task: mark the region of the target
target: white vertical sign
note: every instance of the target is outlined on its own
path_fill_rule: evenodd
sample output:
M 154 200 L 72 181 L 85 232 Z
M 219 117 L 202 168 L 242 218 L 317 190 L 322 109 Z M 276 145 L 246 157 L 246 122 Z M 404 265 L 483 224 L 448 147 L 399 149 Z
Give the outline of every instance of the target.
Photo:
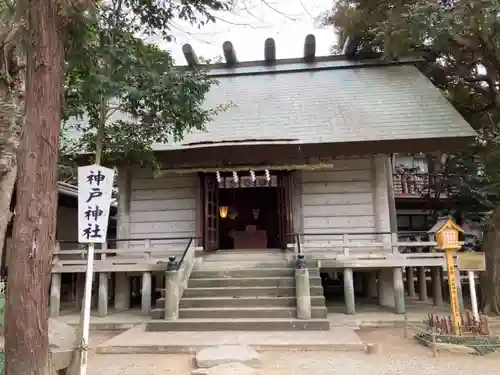
M 105 243 L 106 239 L 112 194 L 114 174 L 114 170 L 97 165 L 89 165 L 78 168 L 78 241 L 81 243 Z

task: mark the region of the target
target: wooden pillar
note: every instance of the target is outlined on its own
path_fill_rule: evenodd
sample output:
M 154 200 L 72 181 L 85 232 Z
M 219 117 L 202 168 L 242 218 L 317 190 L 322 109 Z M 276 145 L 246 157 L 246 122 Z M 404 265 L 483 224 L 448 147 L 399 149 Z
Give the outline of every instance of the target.
M 108 283 L 109 279 L 109 274 L 105 272 L 99 273 L 98 288 L 98 315 L 101 317 L 107 316 L 108 312 L 108 293 L 109 287 Z M 101 245 L 101 250 L 106 251 L 107 249 L 107 244 L 105 243 Z M 106 260 L 106 253 L 101 253 L 101 260 L 104 261 Z
M 455 274 L 457 290 L 458 298 L 460 313 L 463 313 L 464 311 L 464 302 L 463 298 L 462 285 L 461 272 L 456 266 L 455 268 Z
M 384 268 L 380 271 L 378 280 L 379 288 L 379 305 L 383 307 L 395 307 L 395 299 L 394 276 L 394 271 L 390 268 Z
M 344 294 L 346 310 L 346 314 L 350 315 L 355 314 L 355 298 L 354 287 L 353 272 L 352 268 L 345 268 L 343 273 L 344 289 Z
M 378 306 L 382 306 L 381 302 L 383 294 L 382 286 L 383 287 L 381 280 L 381 270 L 380 270 L 376 273 L 377 277 L 377 304 Z
M 443 304 L 442 287 L 441 282 L 440 271 L 441 267 L 432 267 L 431 271 L 432 283 L 432 287 L 433 305 L 436 306 L 440 306 Z
M 402 267 L 397 267 L 393 269 L 394 298 L 395 308 L 395 312 L 398 314 L 405 314 L 405 297 L 404 288 L 403 271 Z
M 114 304 L 116 310 L 125 310 L 130 308 L 131 286 L 130 280 L 128 276 L 125 272 L 120 272 L 115 274 L 115 295 Z
M 427 299 L 427 284 L 425 272 L 425 268 L 423 267 L 419 267 L 417 268 L 418 276 L 418 282 L 419 290 L 418 292 L 420 301 L 426 301 Z
M 83 302 L 85 286 L 85 273 L 77 273 L 76 282 L 75 294 L 76 303 L 76 307 L 78 311 L 82 310 L 83 306 Z
M 151 310 L 152 300 L 152 272 L 143 272 L 142 276 L 141 297 L 141 311 L 145 314 L 149 314 Z M 145 240 L 145 259 L 148 260 L 151 258 L 151 252 L 147 250 L 151 248 L 151 240 L 147 239 L 149 240 Z
M 152 276 L 151 272 L 143 272 L 142 276 L 141 299 L 141 312 L 145 314 L 149 314 L 151 310 L 152 283 Z
M 406 271 L 407 287 L 408 297 L 413 298 L 417 297 L 416 296 L 415 286 L 414 269 L 413 267 L 406 267 Z
M 62 277 L 61 273 L 52 273 L 51 285 L 50 294 L 50 317 L 58 317 L 60 312 L 61 289 L 61 277 Z
M 107 316 L 108 312 L 108 284 L 109 278 L 108 273 L 99 273 L 98 296 L 98 315 L 102 317 Z

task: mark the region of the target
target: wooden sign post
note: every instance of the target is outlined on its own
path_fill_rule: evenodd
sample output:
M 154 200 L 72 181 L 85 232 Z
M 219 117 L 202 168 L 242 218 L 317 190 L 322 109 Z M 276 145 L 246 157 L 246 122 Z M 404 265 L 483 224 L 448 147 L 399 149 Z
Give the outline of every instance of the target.
M 458 266 L 459 270 L 463 271 L 467 271 L 468 275 L 470 295 L 473 315 L 476 321 L 479 322 L 480 317 L 479 316 L 476 288 L 475 275 L 474 273 L 480 271 L 485 271 L 486 267 L 485 254 L 481 252 L 463 252 L 458 255 Z
M 459 336 L 461 321 L 460 308 L 457 287 L 457 278 L 455 272 L 455 268 L 453 256 L 455 252 L 461 248 L 459 241 L 459 233 L 463 233 L 463 229 L 454 222 L 450 217 L 438 219 L 438 221 L 428 233 L 434 234 L 436 239 L 437 244 L 436 249 L 446 252 L 445 253 L 446 264 L 447 266 L 449 291 L 452 317 L 452 322 L 454 334 Z
M 88 346 L 90 322 L 91 299 L 94 258 L 94 244 L 97 243 L 101 244 L 106 243 L 110 209 L 111 204 L 114 178 L 114 170 L 97 165 L 78 167 L 78 237 L 79 243 L 84 243 L 88 245 L 87 259 L 87 265 L 85 279 L 85 284 L 82 321 L 80 366 L 79 375 L 86 375 L 87 371 L 88 357 Z

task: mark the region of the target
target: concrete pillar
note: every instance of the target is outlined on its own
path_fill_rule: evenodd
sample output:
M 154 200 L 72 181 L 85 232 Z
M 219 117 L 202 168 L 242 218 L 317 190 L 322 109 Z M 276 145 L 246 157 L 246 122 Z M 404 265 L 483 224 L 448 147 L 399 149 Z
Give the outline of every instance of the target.
M 431 271 L 432 283 L 432 287 L 433 305 L 436 306 L 441 306 L 443 303 L 442 289 L 440 273 L 440 268 L 442 267 L 432 267 Z
M 384 268 L 380 271 L 378 280 L 379 288 L 379 305 L 383 307 L 395 307 L 395 293 L 393 279 L 393 270 L 390 268 Z
M 396 314 L 405 314 L 405 294 L 404 289 L 403 270 L 400 266 L 393 269 L 393 275 L 394 295 L 394 299 L 395 310 Z
M 377 272 L 372 271 L 367 274 L 367 296 L 370 298 L 376 298 L 378 293 L 377 290 Z
M 130 280 L 125 272 L 119 272 L 115 274 L 115 294 L 114 305 L 116 310 L 125 310 L 130 308 L 131 289 Z
M 101 317 L 107 316 L 108 312 L 108 284 L 109 278 L 108 273 L 99 273 L 98 288 L 98 315 Z
M 426 301 L 427 299 L 427 284 L 425 272 L 425 268 L 423 267 L 418 267 L 417 271 L 418 273 L 418 286 L 419 290 L 418 292 L 420 301 Z
M 344 294 L 346 309 L 346 314 L 350 315 L 355 314 L 355 296 L 354 289 L 353 270 L 350 268 L 345 268 L 343 274 L 344 290 Z
M 416 296 L 415 286 L 414 269 L 413 267 L 406 267 L 407 288 L 408 293 L 408 297 L 413 298 L 417 297 Z
M 166 271 L 165 274 L 165 320 L 177 320 L 179 315 L 179 294 L 178 275 L 178 271 Z
M 296 297 L 297 319 L 311 319 L 312 313 L 310 292 L 309 273 L 307 268 L 296 268 L 295 271 Z
M 58 317 L 60 312 L 61 289 L 61 273 L 52 273 L 51 285 L 50 294 L 50 317 Z
M 82 310 L 83 306 L 83 302 L 85 286 L 85 273 L 77 273 L 76 280 L 75 293 L 76 307 L 78 311 Z
M 142 276 L 141 297 L 141 312 L 145 314 L 149 314 L 151 310 L 152 287 L 152 276 L 151 272 L 143 272 Z

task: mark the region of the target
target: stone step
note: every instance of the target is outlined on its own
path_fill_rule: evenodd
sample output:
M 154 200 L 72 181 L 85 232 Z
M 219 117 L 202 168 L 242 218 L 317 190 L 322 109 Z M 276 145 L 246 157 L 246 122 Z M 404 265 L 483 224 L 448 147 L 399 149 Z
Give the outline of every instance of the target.
M 200 288 L 193 288 L 189 287 L 184 290 L 183 298 L 208 297 L 236 297 L 234 298 L 243 297 L 259 296 L 268 297 L 295 297 L 295 286 L 272 287 L 270 286 L 262 286 L 260 287 L 242 287 Z M 311 296 L 323 296 L 323 288 L 320 286 L 311 286 L 310 289 Z
M 191 274 L 190 279 L 222 278 L 244 278 L 248 277 L 252 278 L 263 277 L 293 277 L 295 273 L 295 269 L 291 268 L 251 268 L 249 269 L 235 269 L 213 270 L 194 270 Z M 311 276 L 319 276 L 319 269 L 310 269 L 309 272 Z
M 180 308 L 188 308 L 192 307 L 197 308 L 224 307 L 270 307 L 274 306 L 291 307 L 296 307 L 296 296 L 288 297 L 242 297 L 238 298 L 230 297 L 217 297 L 197 298 L 187 298 L 183 297 L 180 302 Z M 325 306 L 325 300 L 323 296 L 317 296 L 315 297 L 311 297 L 311 302 L 312 306 Z M 165 298 L 156 299 L 156 308 L 161 308 L 162 310 L 165 306 Z
M 223 278 L 232 277 L 270 277 L 287 276 L 289 277 L 294 275 L 294 270 L 291 268 L 282 267 L 274 268 L 268 267 L 270 268 L 258 268 L 232 269 L 201 269 L 197 268 L 191 272 L 191 279 Z
M 274 319 L 297 318 L 297 312 L 295 307 L 246 307 L 242 308 L 195 308 L 179 309 L 179 317 L 189 319 L 219 318 L 224 319 L 239 319 L 243 318 L 250 319 L 263 319 L 272 318 Z M 327 315 L 327 311 L 325 307 L 314 307 L 312 310 L 312 318 L 321 318 L 325 319 Z
M 263 319 L 270 318 L 275 319 L 296 318 L 296 307 L 250 307 L 236 308 L 232 307 L 230 308 L 183 308 L 179 310 L 179 318 L 184 319 L 209 319 L 213 318 L 218 319 L 242 319 L 240 318 L 250 319 L 254 318 L 259 319 Z M 327 311 L 325 307 L 312 307 L 312 318 L 327 318 Z M 164 319 L 164 309 L 153 309 L 151 315 L 153 319 Z
M 245 258 L 245 259 L 234 260 L 228 259 L 222 259 L 215 261 L 208 261 L 204 260 L 196 265 L 194 270 L 213 270 L 217 271 L 224 270 L 267 269 L 271 268 L 278 269 L 287 269 L 294 270 L 296 265 L 296 260 L 267 260 L 263 261 L 259 260 L 250 260 Z M 318 261 L 311 260 L 306 262 L 306 263 L 310 270 L 317 269 Z
M 186 331 L 190 332 L 195 331 L 298 331 L 302 330 L 315 331 L 324 331 L 329 330 L 329 322 L 325 319 L 312 319 L 308 320 L 290 319 L 215 319 L 180 319 L 172 321 L 160 320 L 152 320 L 146 323 L 146 331 Z
M 260 277 L 256 278 L 220 278 L 190 279 L 188 282 L 188 288 L 198 288 L 221 287 L 247 287 L 245 286 L 253 287 L 268 286 L 272 287 L 295 286 L 295 277 Z M 321 279 L 318 277 L 310 277 L 310 286 L 321 286 Z

